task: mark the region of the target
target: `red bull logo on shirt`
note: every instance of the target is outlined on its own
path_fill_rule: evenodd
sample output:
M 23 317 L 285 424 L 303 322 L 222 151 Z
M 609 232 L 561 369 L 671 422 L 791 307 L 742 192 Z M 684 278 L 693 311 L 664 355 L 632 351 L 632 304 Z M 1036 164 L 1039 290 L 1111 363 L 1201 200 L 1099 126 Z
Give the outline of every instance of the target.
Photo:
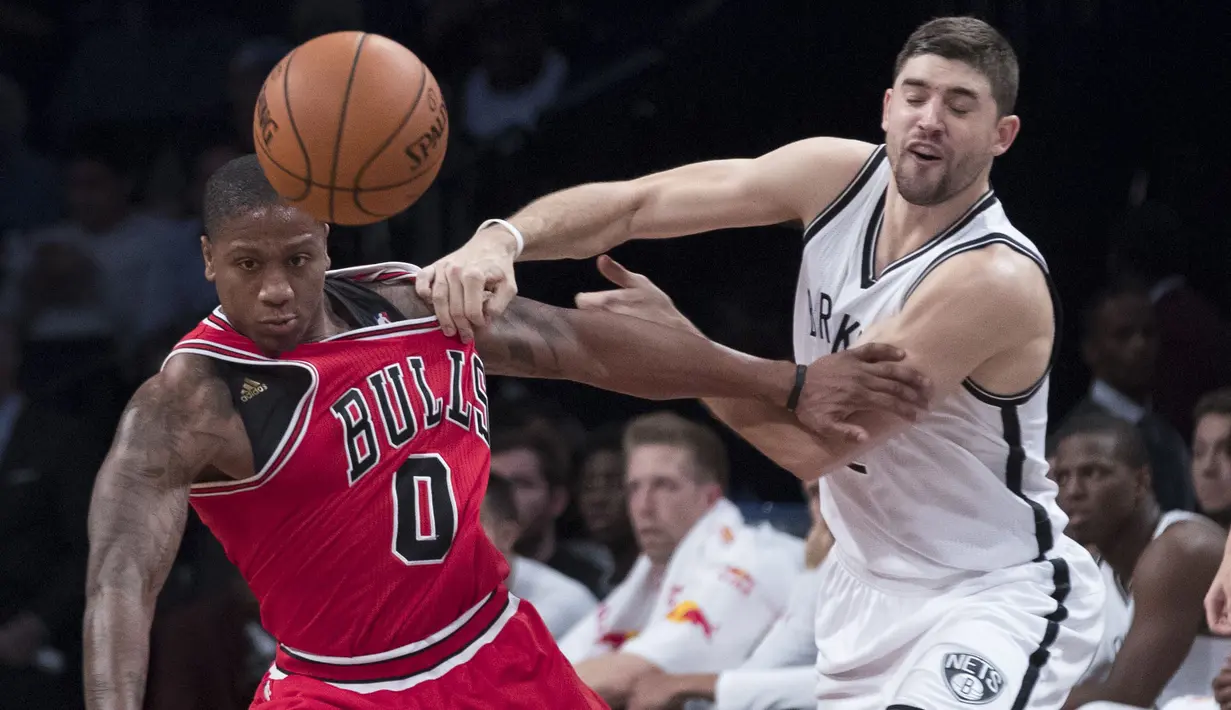
M 674 607 L 667 615 L 667 619 L 673 622 L 694 625 L 700 629 L 707 639 L 711 639 L 716 628 L 696 603 L 691 601 L 684 601 Z

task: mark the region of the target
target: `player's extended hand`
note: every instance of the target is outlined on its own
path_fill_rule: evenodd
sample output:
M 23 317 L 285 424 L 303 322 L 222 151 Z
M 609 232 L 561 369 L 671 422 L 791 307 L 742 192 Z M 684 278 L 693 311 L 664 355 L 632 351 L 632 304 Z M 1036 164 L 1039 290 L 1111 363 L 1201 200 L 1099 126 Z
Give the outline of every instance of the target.
M 602 310 L 616 314 L 639 318 L 670 327 L 679 328 L 700 334 L 696 327 L 676 308 L 671 298 L 644 275 L 632 272 L 608 256 L 604 255 L 597 258 L 598 270 L 606 279 L 620 288 L 606 291 L 579 293 L 574 300 L 580 310 Z
M 906 356 L 902 349 L 887 344 L 869 343 L 821 358 L 808 367 L 805 383 L 795 411 L 801 422 L 821 436 L 835 436 L 854 442 L 864 442 L 869 435 L 866 429 L 845 420 L 858 411 L 883 411 L 914 422 L 919 413 L 927 408 L 932 394 L 930 382 L 919 371 L 900 363 Z
M 1205 597 L 1204 604 L 1208 626 L 1211 632 L 1220 635 L 1231 635 L 1231 562 L 1225 557 Z
M 463 246 L 421 270 L 416 279 L 416 290 L 420 298 L 432 303 L 444 334 L 450 336 L 458 334 L 463 342 L 471 342 L 476 329 L 487 326 L 491 320 L 501 315 L 518 292 L 514 275 L 515 237 L 502 227 L 493 225 L 478 232 Z

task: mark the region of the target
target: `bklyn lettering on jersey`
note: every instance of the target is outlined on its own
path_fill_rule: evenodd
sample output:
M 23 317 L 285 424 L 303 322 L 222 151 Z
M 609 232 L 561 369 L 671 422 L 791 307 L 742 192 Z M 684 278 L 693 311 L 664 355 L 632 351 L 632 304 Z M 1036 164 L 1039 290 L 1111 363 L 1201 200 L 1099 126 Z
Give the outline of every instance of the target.
M 809 312 L 810 335 L 825 340 L 830 346 L 830 354 L 851 348 L 852 342 L 857 340 L 862 332 L 861 323 L 853 318 L 849 313 L 833 314 L 833 298 L 822 290 L 814 296 L 810 289 L 807 293 Z

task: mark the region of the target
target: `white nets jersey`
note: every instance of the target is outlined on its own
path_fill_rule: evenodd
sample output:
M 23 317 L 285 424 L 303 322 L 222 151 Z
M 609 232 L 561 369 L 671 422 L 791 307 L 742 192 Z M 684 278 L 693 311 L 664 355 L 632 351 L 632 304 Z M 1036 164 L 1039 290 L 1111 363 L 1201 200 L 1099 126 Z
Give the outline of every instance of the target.
M 1106 679 L 1132 623 L 1134 612 L 1134 604 L 1132 596 L 1107 562 L 1099 557 L 1098 564 L 1106 591 L 1104 611 L 1105 624 L 1102 638 L 1094 661 L 1082 681 L 1101 681 Z M 1176 523 L 1200 518 L 1199 514 L 1183 511 L 1168 511 L 1161 516 L 1151 539 L 1159 538 L 1167 528 Z
M 968 379 L 960 391 L 937 403 L 917 424 L 867 453 L 857 462 L 822 479 L 822 509 L 843 558 L 878 577 L 943 584 L 948 580 L 1043 559 L 1068 521 L 1055 502 L 1058 487 L 1046 477 L 1044 450 L 1048 392 L 1046 374 L 1032 389 L 1009 396 L 988 393 Z M 794 349 L 796 361 L 804 364 L 855 345 L 864 327 L 899 313 L 915 288 L 940 263 L 959 254 L 995 244 L 1006 245 L 1036 262 L 1046 275 L 1047 267 L 1036 247 L 1012 226 L 992 191 L 981 196 L 959 219 L 912 253 L 874 273 L 876 247 L 891 173 L 884 146 L 879 146 L 839 198 L 807 226 L 794 315 Z M 1053 308 L 1060 313 L 1053 291 Z

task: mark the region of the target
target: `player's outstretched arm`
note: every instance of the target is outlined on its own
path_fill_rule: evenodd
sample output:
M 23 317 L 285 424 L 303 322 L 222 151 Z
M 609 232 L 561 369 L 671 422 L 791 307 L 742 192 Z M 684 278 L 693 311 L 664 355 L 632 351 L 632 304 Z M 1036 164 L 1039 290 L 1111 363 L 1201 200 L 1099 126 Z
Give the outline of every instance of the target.
M 927 403 L 930 385 L 914 371 L 894 364 L 906 356 L 900 349 L 872 343 L 822 359 L 812 365 L 801 400 L 809 400 L 802 405 L 813 414 L 815 430 L 805 427 L 796 415 L 777 402 L 766 402 L 741 398 L 704 397 L 703 401 L 712 414 L 778 465 L 805 480 L 820 476 L 823 464 L 833 458 L 832 449 L 844 441 L 865 439 L 868 432 L 843 421 L 848 414 L 861 409 L 878 409 L 894 413 L 904 421 L 912 420 Z M 606 312 L 650 321 L 701 335 L 699 330 L 677 310 L 669 297 L 644 275 L 631 272 L 606 255 L 598 259 L 599 271 L 619 289 L 579 294 L 576 299 L 579 309 Z M 830 412 L 829 419 L 822 424 L 815 420 L 821 410 Z M 817 430 L 832 435 L 825 440 L 817 436 Z
M 717 160 L 693 164 L 628 181 L 585 184 L 553 193 L 531 203 L 508 219 L 524 238 L 524 250 L 519 251 L 516 236 L 502 225 L 483 228 L 464 246 L 424 269 L 416 285 L 421 297 L 433 301 L 446 335 L 460 332 L 465 341 L 491 317 L 498 316 L 516 294 L 513 261 L 591 258 L 631 239 L 676 237 L 721 229 L 807 221 L 838 196 L 874 148 L 866 143 L 832 138 L 814 138 L 793 143 L 754 159 Z M 491 301 L 485 301 L 486 292 L 493 292 Z
M 189 355 L 174 358 L 165 370 L 148 381 L 135 393 L 121 418 L 115 440 L 96 480 L 89 516 L 90 550 L 86 591 L 87 603 L 84 622 L 84 685 L 86 705 L 91 710 L 139 710 L 142 706 L 148 666 L 149 635 L 157 597 L 173 562 L 182 537 L 188 510 L 189 485 L 220 448 L 217 420 L 232 405 L 223 385 L 209 377 L 208 364 Z
M 477 337 L 476 346 L 490 374 L 569 380 L 620 393 L 653 400 L 714 396 L 737 397 L 785 405 L 794 386 L 795 368 L 790 362 L 766 360 L 737 352 L 689 332 L 633 318 L 607 313 L 558 308 L 517 297 L 503 315 Z
M 1102 682 L 1083 683 L 1072 690 L 1064 706 L 1064 710 L 1075 710 L 1088 702 L 1107 701 L 1138 707 L 1151 707 L 1184 660 L 1202 626 L 1202 599 L 1219 566 L 1225 534 L 1211 521 L 1195 520 L 1174 524 L 1146 548 L 1132 575 L 1133 594 L 1135 609 L 1131 625 L 1106 679 Z

